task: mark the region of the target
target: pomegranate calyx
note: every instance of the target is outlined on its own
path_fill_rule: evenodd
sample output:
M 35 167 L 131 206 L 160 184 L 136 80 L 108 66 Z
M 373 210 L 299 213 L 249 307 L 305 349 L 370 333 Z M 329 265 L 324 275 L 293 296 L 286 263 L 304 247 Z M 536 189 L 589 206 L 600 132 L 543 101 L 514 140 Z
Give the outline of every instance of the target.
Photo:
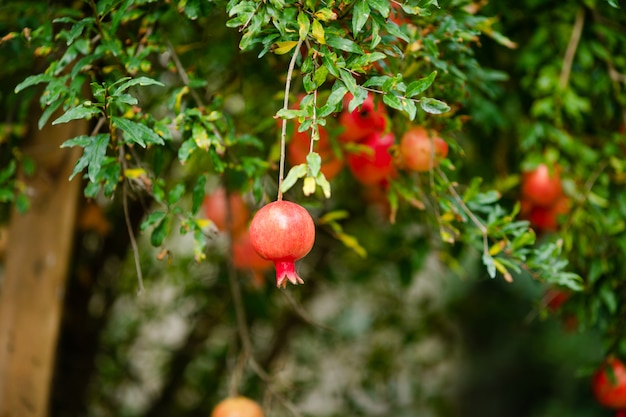
M 279 288 L 285 288 L 288 281 L 295 285 L 300 284 L 304 284 L 304 282 L 297 273 L 295 269 L 295 263 L 292 261 L 284 261 L 277 260 L 275 263 L 277 286 Z

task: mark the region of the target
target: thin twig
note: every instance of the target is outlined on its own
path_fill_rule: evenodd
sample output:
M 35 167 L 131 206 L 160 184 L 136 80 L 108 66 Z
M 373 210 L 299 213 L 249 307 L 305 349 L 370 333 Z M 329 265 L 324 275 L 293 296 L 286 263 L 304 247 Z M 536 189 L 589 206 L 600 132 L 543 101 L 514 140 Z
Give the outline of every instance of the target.
M 561 91 L 567 87 L 575 55 L 581 36 L 584 23 L 585 12 L 583 7 L 580 7 L 577 13 L 573 28 L 563 61 L 563 65 L 559 80 L 559 86 Z
M 173 46 L 169 40 L 166 40 L 168 49 L 172 57 L 172 61 L 173 61 L 179 75 L 184 84 L 184 85 L 188 87 L 191 95 L 199 106 L 204 107 L 203 101 L 196 91 L 192 88 L 189 88 L 190 80 L 188 75 Z
M 122 185 L 122 191 L 123 193 L 122 200 L 125 220 L 133 253 L 137 276 L 139 289 L 138 290 L 138 295 L 143 294 L 144 290 L 142 270 L 141 269 L 139 251 L 138 247 L 132 226 L 129 213 L 128 204 L 127 181 L 124 181 Z M 120 147 L 122 150 L 123 146 Z
M 285 151 L 286 143 L 287 119 L 282 119 L 280 147 L 281 149 L 280 156 L 279 174 L 278 183 L 278 194 L 277 199 L 278 201 L 282 200 L 282 186 L 284 175 L 284 170 L 286 153 Z M 303 39 L 300 38 L 295 48 L 295 50 L 290 61 L 286 79 L 283 105 L 283 109 L 287 111 L 289 107 L 289 95 L 293 73 L 295 66 L 296 60 L 303 42 Z
M 437 167 L 437 171 L 439 175 L 441 175 L 448 185 L 448 189 L 459 205 L 466 214 L 479 230 L 481 232 L 483 240 L 483 249 L 485 254 L 489 253 L 488 233 L 488 229 L 482 223 L 473 213 L 467 206 L 445 174 L 441 169 L 442 168 Z

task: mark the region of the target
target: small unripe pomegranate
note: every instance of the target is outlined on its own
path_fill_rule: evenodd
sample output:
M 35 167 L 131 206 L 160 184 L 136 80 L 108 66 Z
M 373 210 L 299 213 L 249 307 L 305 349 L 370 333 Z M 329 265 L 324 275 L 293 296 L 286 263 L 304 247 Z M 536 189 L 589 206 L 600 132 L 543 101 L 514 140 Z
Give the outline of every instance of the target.
M 305 256 L 312 249 L 315 238 L 315 226 L 312 218 L 306 209 L 296 203 L 280 200 L 265 205 L 256 213 L 250 225 L 249 231 L 251 244 L 260 256 L 274 262 L 276 271 L 277 287 L 285 287 L 288 281 L 293 284 L 304 283 L 295 270 L 295 261 Z
M 264 417 L 262 409 L 258 403 L 246 397 L 240 396 L 236 397 L 230 397 L 223 400 L 215 406 L 211 414 L 211 417 Z

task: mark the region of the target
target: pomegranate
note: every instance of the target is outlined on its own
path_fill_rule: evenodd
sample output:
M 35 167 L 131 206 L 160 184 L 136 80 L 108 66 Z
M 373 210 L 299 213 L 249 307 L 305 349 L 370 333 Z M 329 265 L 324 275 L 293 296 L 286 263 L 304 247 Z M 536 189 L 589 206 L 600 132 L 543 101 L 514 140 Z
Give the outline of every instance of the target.
M 550 206 L 556 202 L 563 194 L 562 185 L 560 177 L 560 169 L 558 166 L 550 170 L 546 164 L 540 164 L 534 170 L 523 173 L 522 186 L 522 195 L 535 205 L 542 206 Z
M 386 111 L 384 105 L 380 103 L 375 103 L 373 95 L 369 94 L 361 106 L 350 112 L 348 110 L 348 104 L 354 95 L 347 93 L 344 99 L 344 109 L 339 116 L 339 122 L 344 129 L 338 139 L 343 142 L 359 142 L 372 133 L 385 131 L 387 124 Z
M 607 358 L 601 367 L 594 374 L 592 378 L 592 387 L 595 398 L 601 404 L 606 407 L 621 410 L 626 409 L 626 368 L 620 360 L 613 356 Z
M 225 189 L 221 187 L 205 197 L 203 204 L 204 214 L 214 223 L 218 230 L 223 232 L 227 230 L 227 212 L 228 208 Z M 249 215 L 249 210 L 240 193 L 230 193 L 229 198 L 231 213 L 231 234 L 235 236 L 245 231 Z
M 369 135 L 359 144 L 367 147 L 366 150 L 356 152 L 348 154 L 346 159 L 351 172 L 357 181 L 365 185 L 371 185 L 383 183 L 394 173 L 393 159 L 389 151 L 395 140 L 393 133 L 383 134 L 379 132 L 374 132 Z
M 446 157 L 448 153 L 448 144 L 441 138 L 421 127 L 414 127 L 405 132 L 401 139 L 399 147 L 400 165 L 404 168 L 411 171 L 424 172 L 428 171 L 433 167 L 439 165 L 440 160 Z
M 306 209 L 296 203 L 280 200 L 264 205 L 255 215 L 250 225 L 249 231 L 251 244 L 260 256 L 274 262 L 276 271 L 277 287 L 285 287 L 288 281 L 293 284 L 304 283 L 295 270 L 295 261 L 309 253 L 313 246 L 315 238 L 315 226 L 312 218 Z
M 215 406 L 211 414 L 211 417 L 263 417 L 264 414 L 262 409 L 258 403 L 246 397 L 239 396 L 237 397 L 230 397 L 223 400 Z
M 264 282 L 263 273 L 272 267 L 272 262 L 261 257 L 254 249 L 250 241 L 249 232 L 246 232 L 234 239 L 232 247 L 233 264 L 237 269 L 250 271 L 252 274 L 253 281 L 256 286 L 259 287 L 263 286 Z

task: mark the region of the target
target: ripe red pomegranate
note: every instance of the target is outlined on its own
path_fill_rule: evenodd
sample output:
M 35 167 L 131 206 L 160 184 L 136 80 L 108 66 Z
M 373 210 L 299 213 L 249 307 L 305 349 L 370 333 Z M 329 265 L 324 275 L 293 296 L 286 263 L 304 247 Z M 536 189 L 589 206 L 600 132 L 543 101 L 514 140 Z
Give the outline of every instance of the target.
M 246 397 L 240 396 L 236 397 L 230 397 L 223 400 L 215 406 L 211 414 L 211 417 L 264 417 L 262 409 L 258 403 Z
M 349 168 L 356 180 L 365 185 L 370 185 L 379 184 L 386 181 L 394 172 L 393 160 L 389 151 L 395 140 L 393 133 L 383 134 L 379 132 L 374 132 L 367 136 L 359 145 L 368 147 L 364 150 L 348 154 L 346 158 Z
M 258 287 L 262 287 L 265 282 L 263 275 L 265 271 L 269 270 L 272 266 L 272 262 L 261 257 L 254 249 L 250 241 L 249 232 L 246 232 L 239 236 L 233 240 L 232 249 L 233 263 L 236 269 L 251 271 L 254 284 Z
M 626 409 L 626 368 L 620 360 L 613 356 L 607 358 L 601 367 L 594 374 L 592 378 L 592 387 L 594 395 L 597 401 L 604 406 L 618 410 L 622 410 Z
M 522 195 L 535 205 L 542 206 L 550 206 L 556 202 L 563 194 L 562 185 L 560 175 L 560 168 L 557 166 L 551 169 L 545 164 L 540 164 L 534 170 L 523 173 L 522 186 Z
M 251 244 L 260 256 L 274 262 L 276 270 L 277 287 L 285 287 L 288 281 L 293 284 L 304 283 L 295 270 L 295 261 L 305 256 L 312 249 L 315 238 L 315 226 L 312 218 L 306 209 L 296 203 L 280 200 L 264 205 L 255 215 L 250 225 L 249 231 Z
M 369 94 L 361 106 L 350 112 L 348 110 L 348 105 L 353 96 L 350 92 L 344 97 L 344 109 L 339 116 L 339 122 L 344 129 L 338 139 L 343 142 L 359 142 L 369 135 L 375 132 L 383 132 L 386 128 L 387 124 L 386 111 L 384 106 L 381 102 L 375 103 L 373 95 Z
M 445 158 L 448 153 L 448 144 L 441 138 L 421 127 L 414 127 L 405 132 L 401 139 L 399 147 L 400 165 L 404 168 L 408 170 L 420 172 L 425 172 L 439 165 L 441 159 Z
M 208 219 L 214 222 L 219 231 L 224 232 L 227 228 L 227 214 L 228 208 L 226 196 L 226 191 L 221 187 L 210 194 L 206 196 L 203 202 L 203 206 L 204 212 Z M 245 232 L 247 223 L 249 216 L 249 211 L 240 193 L 230 193 L 229 197 L 231 213 L 231 232 L 233 236 Z

